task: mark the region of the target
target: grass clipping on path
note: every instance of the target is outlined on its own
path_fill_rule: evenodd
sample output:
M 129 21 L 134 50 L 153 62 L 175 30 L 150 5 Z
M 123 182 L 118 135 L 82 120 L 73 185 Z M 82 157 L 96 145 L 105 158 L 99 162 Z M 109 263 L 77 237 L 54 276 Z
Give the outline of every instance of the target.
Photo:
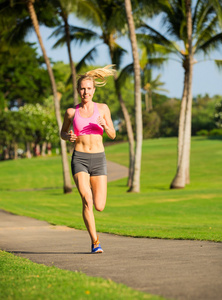
M 27 259 L 15 256 L 6 252 L 0 251 L 0 267 L 1 271 L 0 276 L 0 298 L 3 299 L 24 300 L 41 299 L 53 300 L 58 299 L 102 299 L 145 299 L 156 300 L 165 299 L 158 296 L 154 296 L 136 291 L 121 284 L 118 284 L 110 280 L 105 280 L 98 278 L 89 277 L 83 274 L 59 269 L 55 267 L 49 267 L 31 262 Z
M 169 186 L 176 172 L 177 138 L 165 138 L 143 141 L 143 148 L 141 178 L 141 192 L 137 194 L 133 193 L 127 193 L 126 178 L 108 183 L 108 194 L 106 208 L 102 213 L 95 212 L 97 230 L 101 232 L 107 232 L 121 235 L 143 237 L 174 239 L 184 239 L 218 241 L 222 241 L 222 174 L 221 170 L 222 162 L 222 140 L 210 140 L 203 138 L 192 138 L 191 149 L 191 183 L 181 190 L 170 190 Z M 75 188 L 72 194 L 63 195 L 61 157 L 49 157 L 0 162 L 0 208 L 18 214 L 33 217 L 53 224 L 62 225 L 85 230 L 85 226 L 82 217 L 81 199 Z M 106 152 L 107 159 L 128 166 L 128 144 L 124 143 L 107 147 Z

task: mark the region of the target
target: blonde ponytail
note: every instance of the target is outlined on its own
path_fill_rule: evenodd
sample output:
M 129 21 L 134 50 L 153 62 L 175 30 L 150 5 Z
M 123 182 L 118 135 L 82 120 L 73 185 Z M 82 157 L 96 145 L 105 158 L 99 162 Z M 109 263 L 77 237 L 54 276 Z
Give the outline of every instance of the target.
M 115 66 L 116 65 L 111 65 L 113 64 L 109 65 L 108 65 L 102 68 L 100 68 L 89 71 L 82 75 L 79 75 L 80 78 L 78 79 L 77 86 L 78 90 L 80 87 L 80 83 L 84 80 L 92 80 L 95 87 L 96 86 L 100 86 L 100 87 L 105 85 L 107 81 L 107 77 L 112 76 L 116 73 L 116 70 L 111 68 Z

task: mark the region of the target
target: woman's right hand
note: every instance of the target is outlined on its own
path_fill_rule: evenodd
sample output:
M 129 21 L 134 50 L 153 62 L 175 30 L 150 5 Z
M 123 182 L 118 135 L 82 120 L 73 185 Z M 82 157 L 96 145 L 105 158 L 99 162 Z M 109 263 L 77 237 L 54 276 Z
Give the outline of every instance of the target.
M 77 138 L 78 137 L 74 134 L 72 130 L 70 130 L 67 134 L 68 140 L 71 142 L 75 142 L 75 141 Z

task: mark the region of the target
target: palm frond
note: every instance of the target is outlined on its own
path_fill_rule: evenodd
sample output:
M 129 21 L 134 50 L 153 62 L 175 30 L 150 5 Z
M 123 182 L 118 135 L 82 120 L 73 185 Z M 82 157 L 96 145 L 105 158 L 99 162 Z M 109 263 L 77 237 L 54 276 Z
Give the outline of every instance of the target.
M 90 50 L 80 61 L 76 66 L 76 70 L 78 74 L 81 70 L 81 69 L 87 66 L 87 62 L 89 64 L 94 63 L 95 59 L 98 56 L 97 47 L 102 44 L 99 44 L 97 45 Z
M 216 31 L 215 29 L 217 25 L 218 20 L 216 15 L 211 21 L 205 28 L 203 26 L 200 32 L 199 31 L 197 35 L 194 35 L 194 40 L 196 36 L 197 38 L 197 39 L 195 43 L 195 48 L 198 48 L 198 45 L 200 45 L 207 41 L 207 40 L 211 39 L 211 37 L 215 35 Z
M 116 66 L 117 71 L 120 67 L 122 60 L 123 56 L 128 52 L 118 44 L 116 43 L 115 43 L 111 46 L 113 46 L 112 55 L 113 56 L 112 59 L 112 63 L 116 65 Z
M 168 58 L 162 57 L 151 57 L 147 59 L 147 61 L 146 68 L 150 68 L 154 69 L 157 68 L 157 69 L 162 67 L 164 62 L 165 62 L 169 59 Z
M 214 60 L 215 63 L 219 70 L 220 71 L 222 71 L 222 60 Z
M 205 1 L 201 0 L 202 1 L 198 1 L 195 8 L 195 14 L 193 18 L 193 32 L 194 32 L 197 37 L 202 30 L 209 24 L 214 14 L 214 12 L 211 6 Z
M 199 11 L 199 7 L 202 1 L 203 0 L 197 0 L 194 10 L 193 17 L 192 15 L 193 29 L 194 32 L 194 26 L 197 26 L 195 25 L 196 23 L 198 18 L 197 17 Z
M 222 1 L 220 0 L 210 0 L 210 2 L 212 5 L 217 15 L 220 28 L 222 29 Z
M 76 16 L 89 24 L 90 23 L 96 26 L 101 26 L 103 13 L 101 9 L 101 8 L 97 2 L 98 1 L 79 1 L 76 12 L 75 13 Z
M 57 41 L 52 47 L 54 49 L 59 48 L 57 47 L 62 47 L 65 43 L 66 45 L 67 39 L 65 35 L 63 36 L 59 39 Z
M 8 32 L 5 37 L 7 39 L 8 43 L 12 45 L 16 45 L 20 43 L 22 41 L 24 41 L 24 39 L 27 35 L 28 34 L 33 31 L 33 26 L 32 22 L 30 18 L 20 19 L 17 24 L 17 26 L 15 26 L 10 30 Z
M 51 34 L 48 38 L 49 39 L 53 37 L 57 38 L 57 37 L 65 34 L 65 30 L 64 25 L 60 25 L 62 26 L 58 26 Z
M 144 33 L 148 32 L 148 35 L 150 42 L 161 45 L 169 49 L 171 49 L 172 52 L 173 48 L 175 52 L 178 52 L 178 49 L 173 42 L 168 39 L 163 35 L 159 32 L 150 26 L 144 23 L 143 23 L 140 28 L 145 31 L 144 32 Z M 145 37 L 147 40 L 147 36 L 144 34 L 143 40 L 144 38 L 144 44 L 145 42 Z M 139 38 L 142 39 L 142 36 Z
M 124 86 L 125 83 L 127 78 L 132 75 L 134 71 L 133 64 L 130 64 L 128 65 L 122 69 L 118 77 L 117 82 L 117 86 L 119 90 L 122 86 Z
M 76 27 L 74 26 L 70 26 L 70 37 L 71 41 L 76 42 L 74 43 L 79 43 L 80 45 L 84 42 L 87 42 L 100 38 L 98 34 L 95 32 L 85 28 Z
M 186 35 L 186 29 L 185 25 L 186 17 L 184 2 L 185 1 L 178 0 L 180 1 L 167 1 L 170 3 L 162 5 L 162 10 L 164 14 L 162 20 L 162 27 L 166 29 L 166 33 L 173 37 L 177 40 L 184 39 Z
M 55 49 L 59 47 L 62 47 L 67 41 L 65 29 L 65 26 L 63 25 L 59 26 L 52 32 L 52 34 L 47 38 L 49 39 L 53 37 L 56 38 L 60 36 L 60 38 L 56 41 L 52 47 L 52 49 Z
M 202 51 L 206 54 L 207 54 L 212 50 L 220 49 L 218 48 L 221 46 L 222 40 L 222 32 L 220 33 L 215 35 L 209 39 L 205 42 L 198 46 L 197 45 L 197 49 L 196 52 L 201 50 Z

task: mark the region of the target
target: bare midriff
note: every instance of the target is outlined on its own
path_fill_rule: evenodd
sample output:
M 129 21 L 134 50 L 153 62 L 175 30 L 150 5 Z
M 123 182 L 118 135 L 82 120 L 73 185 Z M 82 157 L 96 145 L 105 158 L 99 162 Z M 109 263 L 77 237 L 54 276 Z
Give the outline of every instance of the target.
M 80 152 L 93 153 L 97 153 L 104 152 L 103 139 L 101 135 L 97 135 L 91 134 L 90 135 L 86 135 L 78 136 L 78 137 L 75 142 L 75 150 Z

